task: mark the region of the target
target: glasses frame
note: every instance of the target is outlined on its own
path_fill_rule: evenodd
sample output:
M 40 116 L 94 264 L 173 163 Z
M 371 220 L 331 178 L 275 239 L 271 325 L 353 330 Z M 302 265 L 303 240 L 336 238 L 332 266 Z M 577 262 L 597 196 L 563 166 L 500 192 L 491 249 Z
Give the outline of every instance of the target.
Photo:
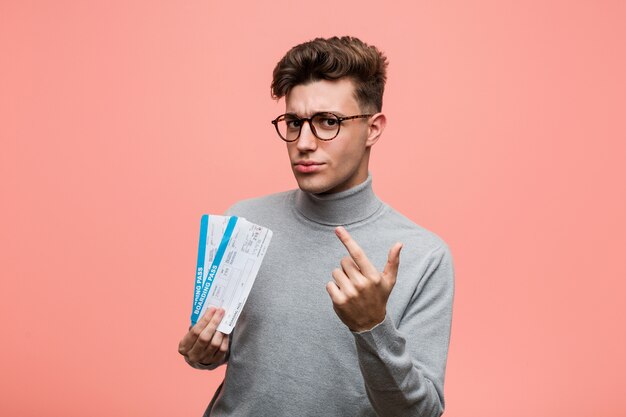
M 284 141 L 289 143 L 294 142 L 299 138 L 304 123 L 300 124 L 298 135 L 292 140 L 288 140 L 287 138 L 283 137 L 279 130 L 278 123 L 284 120 L 286 116 L 293 116 L 297 120 L 301 122 L 308 122 L 311 131 L 316 138 L 322 141 L 328 141 L 332 140 L 338 136 L 343 121 L 361 118 L 369 118 L 375 114 L 366 114 L 347 116 L 340 116 L 331 112 L 318 112 L 308 118 L 300 117 L 292 113 L 287 113 L 280 115 L 270 122 L 274 125 L 274 126 L 279 137 Z M 320 115 L 333 115 L 338 121 L 337 133 L 331 138 L 325 139 L 319 137 L 314 126 L 312 123 L 312 119 Z

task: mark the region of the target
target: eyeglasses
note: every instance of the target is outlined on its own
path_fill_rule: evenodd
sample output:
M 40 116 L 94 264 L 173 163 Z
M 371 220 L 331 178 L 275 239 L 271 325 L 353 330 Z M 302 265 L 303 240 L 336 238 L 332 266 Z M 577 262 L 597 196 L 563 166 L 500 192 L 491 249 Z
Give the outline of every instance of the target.
M 287 142 L 293 142 L 298 139 L 305 121 L 307 121 L 314 136 L 323 141 L 329 141 L 335 138 L 339 133 L 342 121 L 360 118 L 369 118 L 373 114 L 367 114 L 348 116 L 339 116 L 329 112 L 321 112 L 313 115 L 309 118 L 303 118 L 299 117 L 294 114 L 284 114 L 279 116 L 271 122 L 275 127 L 278 134 L 281 139 Z

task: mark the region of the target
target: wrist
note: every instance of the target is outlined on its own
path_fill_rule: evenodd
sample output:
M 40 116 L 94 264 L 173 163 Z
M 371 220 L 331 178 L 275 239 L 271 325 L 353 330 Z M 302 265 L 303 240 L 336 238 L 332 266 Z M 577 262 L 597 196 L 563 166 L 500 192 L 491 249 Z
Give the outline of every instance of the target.
M 349 327 L 350 331 L 354 333 L 360 333 L 367 332 L 372 330 L 376 327 L 383 323 L 386 317 L 386 311 L 382 316 L 382 318 L 376 318 L 358 325 Z

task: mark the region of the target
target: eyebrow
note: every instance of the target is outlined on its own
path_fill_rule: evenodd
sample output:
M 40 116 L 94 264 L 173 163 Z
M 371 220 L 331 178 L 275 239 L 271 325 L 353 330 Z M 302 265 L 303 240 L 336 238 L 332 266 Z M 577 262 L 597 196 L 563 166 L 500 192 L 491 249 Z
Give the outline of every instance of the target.
M 316 114 L 323 113 L 331 113 L 336 115 L 340 117 L 344 117 L 347 116 L 343 113 L 339 111 L 331 110 L 318 110 L 311 112 L 309 117 L 311 117 Z M 284 115 L 299 117 L 297 118 L 303 118 L 295 112 L 288 112 Z

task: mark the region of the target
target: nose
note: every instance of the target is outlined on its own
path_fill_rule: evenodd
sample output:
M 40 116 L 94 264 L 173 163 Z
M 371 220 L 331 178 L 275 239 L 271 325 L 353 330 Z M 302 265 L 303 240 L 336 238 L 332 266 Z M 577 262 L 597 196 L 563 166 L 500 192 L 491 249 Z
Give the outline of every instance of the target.
M 311 129 L 310 122 L 306 121 L 301 128 L 300 134 L 297 140 L 296 146 L 298 150 L 302 152 L 313 151 L 317 148 L 317 139 L 313 133 Z

